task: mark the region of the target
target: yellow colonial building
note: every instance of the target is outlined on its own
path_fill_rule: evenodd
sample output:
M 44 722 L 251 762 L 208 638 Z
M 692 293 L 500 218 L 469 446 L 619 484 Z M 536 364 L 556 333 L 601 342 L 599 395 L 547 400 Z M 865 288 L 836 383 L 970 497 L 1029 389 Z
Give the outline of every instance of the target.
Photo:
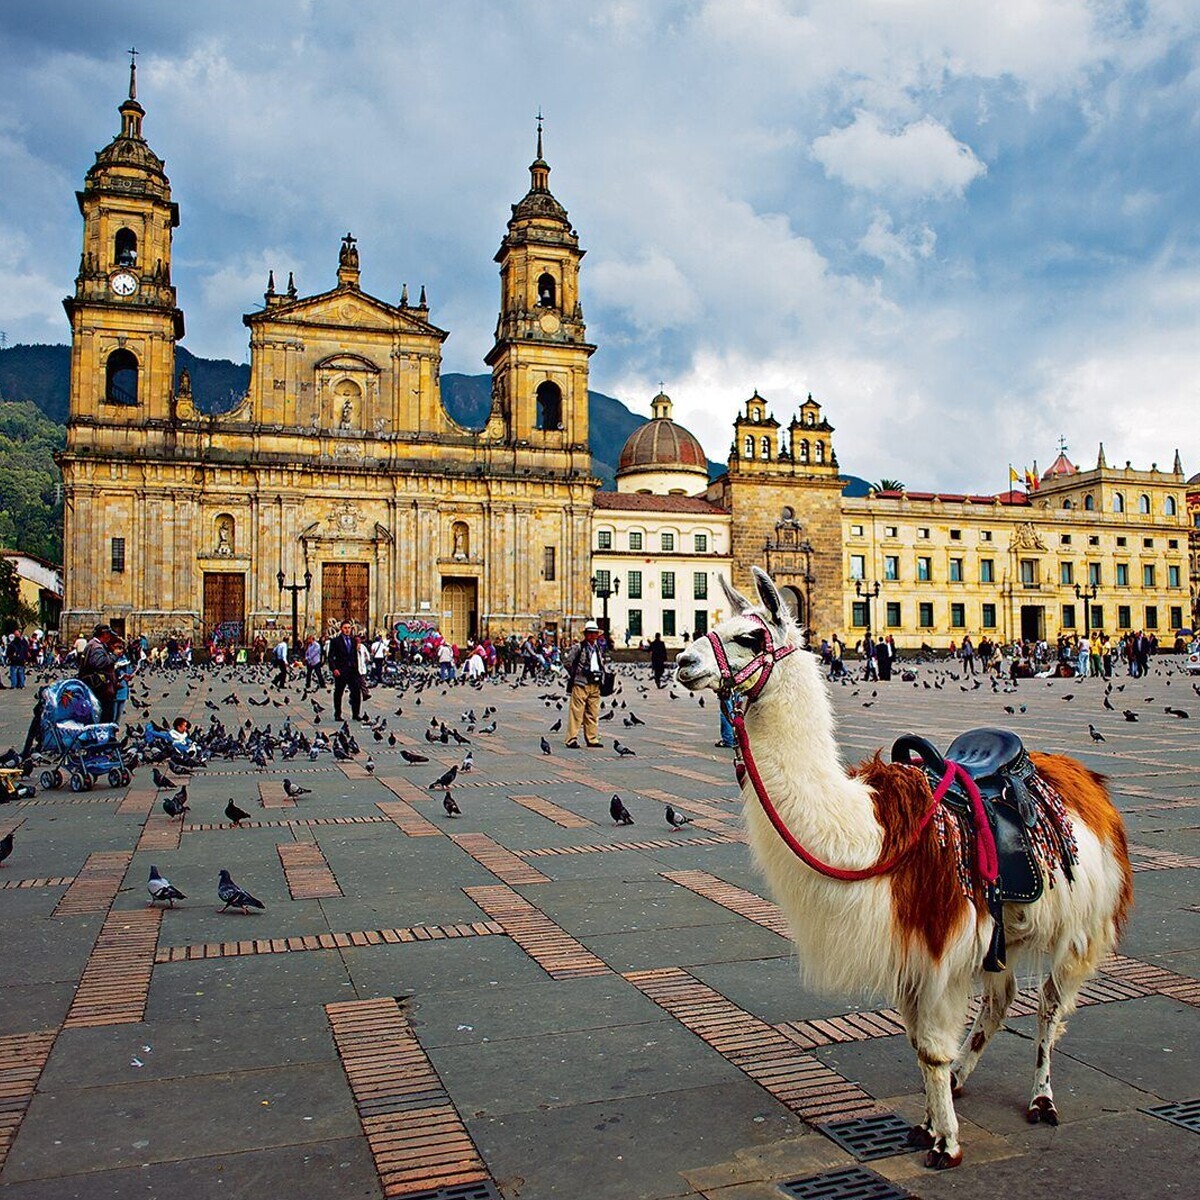
M 161 159 L 149 148 L 132 70 L 118 135 L 98 154 L 78 195 L 84 246 L 74 294 L 65 301 L 73 346 L 68 444 L 60 458 L 65 484 L 65 635 L 104 620 L 133 633 L 197 635 L 215 630 L 239 641 L 270 626 L 290 627 L 292 586 L 296 586 L 300 628 L 325 631 L 344 618 L 371 629 L 414 615 L 433 620 L 456 641 L 483 630 L 570 629 L 590 615 L 590 533 L 595 488 L 588 445 L 588 344 L 578 290 L 582 251 L 566 211 L 550 192 L 540 129 L 529 189 L 513 210 L 498 252 L 501 309 L 491 352 L 492 409 L 482 431 L 459 427 L 441 406 L 439 375 L 444 332 L 432 323 L 426 298 L 385 301 L 362 290 L 359 248 L 351 235 L 343 237 L 333 287 L 301 297 L 291 277 L 281 291 L 269 280 L 263 309 L 244 318 L 250 337 L 250 390 L 232 412 L 205 416 L 194 407 L 186 374 L 176 377 L 175 348 L 185 326 L 171 281 L 172 233 L 181 221 Z

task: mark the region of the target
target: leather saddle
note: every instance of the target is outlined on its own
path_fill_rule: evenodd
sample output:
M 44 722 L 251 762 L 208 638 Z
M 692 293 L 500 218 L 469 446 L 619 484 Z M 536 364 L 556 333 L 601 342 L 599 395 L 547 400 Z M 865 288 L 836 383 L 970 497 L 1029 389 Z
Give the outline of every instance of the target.
M 925 738 L 908 733 L 893 743 L 891 761 L 923 768 L 935 788 L 946 772 L 947 761 L 957 762 L 973 778 L 980 792 L 996 844 L 999 863 L 999 900 L 1003 903 L 1030 903 L 1040 898 L 1044 886 L 1043 877 L 1027 836 L 1042 817 L 1027 783 L 1036 773 L 1019 736 L 1008 729 L 980 728 L 961 733 L 942 754 Z M 956 783 L 949 791 L 945 801 L 960 817 L 970 821 L 974 815 L 969 799 Z

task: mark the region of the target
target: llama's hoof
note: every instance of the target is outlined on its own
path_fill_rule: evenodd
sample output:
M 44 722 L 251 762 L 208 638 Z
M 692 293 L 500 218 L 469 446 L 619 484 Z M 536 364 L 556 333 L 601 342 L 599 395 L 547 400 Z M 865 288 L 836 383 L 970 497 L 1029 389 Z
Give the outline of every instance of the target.
M 944 1139 L 939 1138 L 925 1156 L 925 1166 L 930 1169 L 937 1170 L 951 1169 L 960 1165 L 963 1158 L 961 1148 L 952 1154 L 947 1151 Z
M 952 1070 L 950 1074 L 950 1081 L 952 1097 L 957 1098 L 961 1097 L 964 1092 L 964 1084 L 960 1082 L 958 1074 Z
M 927 1150 L 932 1148 L 934 1144 L 934 1139 L 929 1129 L 922 1125 L 915 1125 L 910 1128 L 907 1138 L 910 1147 Z
M 1040 1096 L 1032 1100 L 1027 1110 L 1027 1121 L 1032 1124 L 1042 1123 L 1056 1127 L 1059 1123 L 1058 1114 L 1052 1098 L 1045 1096 Z

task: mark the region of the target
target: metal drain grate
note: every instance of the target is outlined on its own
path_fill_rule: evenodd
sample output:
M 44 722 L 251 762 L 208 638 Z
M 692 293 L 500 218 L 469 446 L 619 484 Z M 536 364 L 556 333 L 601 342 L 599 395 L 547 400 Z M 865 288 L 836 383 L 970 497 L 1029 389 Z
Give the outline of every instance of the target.
M 492 1181 L 486 1180 L 442 1188 L 426 1190 L 406 1194 L 403 1200 L 503 1200 Z
M 915 1148 L 909 1141 L 912 1125 L 893 1113 L 883 1113 L 856 1118 L 829 1122 L 818 1125 L 819 1130 L 861 1162 L 912 1152 Z
M 911 1194 L 897 1187 L 881 1177 L 861 1167 L 848 1167 L 777 1185 L 789 1196 L 801 1200 L 910 1200 Z
M 1200 1098 L 1186 1101 L 1172 1103 L 1142 1110 L 1148 1114 L 1177 1125 L 1195 1133 L 1200 1133 Z

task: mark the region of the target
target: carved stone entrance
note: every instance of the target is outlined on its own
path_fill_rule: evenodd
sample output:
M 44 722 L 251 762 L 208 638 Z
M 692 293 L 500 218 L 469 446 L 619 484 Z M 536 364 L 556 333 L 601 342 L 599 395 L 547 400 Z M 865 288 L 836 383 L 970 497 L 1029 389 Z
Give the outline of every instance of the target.
M 245 640 L 245 575 L 240 572 L 204 572 L 204 608 L 203 613 L 204 631 L 213 635 L 226 644 L 242 644 Z
M 452 577 L 443 577 L 440 630 L 444 638 L 461 647 L 469 638 L 477 637 L 478 583 L 474 578 Z
M 327 635 L 343 621 L 349 620 L 359 631 L 369 632 L 369 563 L 349 562 L 345 563 L 325 563 L 322 567 L 322 596 L 321 611 L 322 629 Z

